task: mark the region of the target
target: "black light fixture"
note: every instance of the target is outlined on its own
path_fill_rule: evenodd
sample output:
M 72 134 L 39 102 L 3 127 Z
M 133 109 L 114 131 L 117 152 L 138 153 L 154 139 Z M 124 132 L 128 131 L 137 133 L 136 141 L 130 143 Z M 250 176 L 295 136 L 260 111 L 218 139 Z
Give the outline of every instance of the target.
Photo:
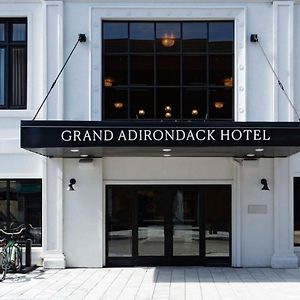
M 267 179 L 263 178 L 262 180 L 261 178 L 261 183 L 263 186 L 261 190 L 268 190 L 269 192 L 268 182 L 267 184 Z
M 74 187 L 73 186 L 76 182 L 76 181 L 73 177 L 72 180 L 71 178 L 68 186 L 67 191 L 75 191 Z

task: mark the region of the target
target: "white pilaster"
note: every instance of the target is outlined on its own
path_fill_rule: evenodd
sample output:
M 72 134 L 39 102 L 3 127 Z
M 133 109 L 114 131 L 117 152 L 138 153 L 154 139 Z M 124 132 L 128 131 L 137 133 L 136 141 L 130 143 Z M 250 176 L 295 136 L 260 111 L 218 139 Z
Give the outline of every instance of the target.
M 294 252 L 293 243 L 293 232 L 292 215 L 293 203 L 290 180 L 290 158 L 275 158 L 274 161 L 274 253 L 272 257 L 271 264 L 273 268 L 298 268 L 298 259 Z
M 44 95 L 46 95 L 64 63 L 63 56 L 63 0 L 52 1 L 50 0 L 44 0 L 43 6 L 44 22 L 44 42 L 43 46 L 44 60 Z M 43 115 L 44 119 L 55 119 L 59 120 L 63 119 L 63 73 L 62 73 L 43 108 Z
M 293 29 L 294 23 L 294 1 L 273 1 L 273 17 L 274 25 L 273 29 L 274 37 L 274 68 L 286 91 L 292 102 L 293 102 L 293 50 L 294 33 Z M 291 105 L 281 89 L 280 88 L 275 77 L 274 78 L 274 121 L 291 121 L 298 120 Z
M 43 224 L 44 230 L 43 251 L 44 267 L 49 268 L 65 268 L 66 264 L 63 252 L 63 159 L 51 159 L 47 158 L 44 163 L 44 192 L 43 197 L 44 201 L 43 212 Z M 43 4 L 44 24 L 44 38 L 43 49 L 44 57 L 43 61 L 44 67 L 44 95 L 46 95 L 63 64 L 63 0 L 44 0 Z M 43 119 L 52 119 L 63 120 L 63 73 L 56 84 L 43 108 Z

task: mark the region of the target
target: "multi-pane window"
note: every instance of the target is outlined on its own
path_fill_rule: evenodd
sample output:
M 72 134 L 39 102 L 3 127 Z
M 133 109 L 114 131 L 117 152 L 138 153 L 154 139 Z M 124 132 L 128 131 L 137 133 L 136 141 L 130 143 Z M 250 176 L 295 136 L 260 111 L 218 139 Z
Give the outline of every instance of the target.
M 187 119 L 210 120 L 233 120 L 233 93 L 234 31 L 234 23 L 230 21 L 198 22 L 140 22 L 108 21 L 103 23 L 103 119 Z
M 4 180 L 0 179 L 0 229 L 7 231 L 18 230 L 18 228 L 27 227 L 23 237 L 32 239 L 33 245 L 40 246 L 42 243 L 42 179 L 18 179 Z M 3 237 L 1 233 L 0 231 L 0 237 Z
M 27 85 L 27 20 L 24 18 L 15 18 L 11 19 L 5 18 L 0 18 L 0 109 L 26 109 Z

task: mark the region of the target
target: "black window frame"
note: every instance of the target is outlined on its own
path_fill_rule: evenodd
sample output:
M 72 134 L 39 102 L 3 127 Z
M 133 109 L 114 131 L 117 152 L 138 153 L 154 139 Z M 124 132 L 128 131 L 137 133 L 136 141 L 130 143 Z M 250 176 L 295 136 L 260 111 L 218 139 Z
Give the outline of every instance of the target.
M 13 18 L 0 18 L 0 23 L 5 25 L 4 29 L 5 39 L 4 41 L 0 41 L 0 48 L 5 48 L 5 55 L 4 88 L 4 104 L 0 106 L 0 110 L 16 110 L 27 109 L 27 84 L 28 80 L 27 76 L 28 66 L 27 67 L 28 61 L 28 22 L 27 18 L 23 17 L 17 17 Z M 19 105 L 12 105 L 12 73 L 12 58 L 11 51 L 13 47 L 21 47 L 25 49 L 26 62 L 25 65 L 25 81 L 24 85 L 25 91 L 24 90 L 25 100 L 25 104 Z M 26 24 L 26 41 L 12 41 L 13 28 L 13 24 Z
M 145 122 L 150 121 L 172 121 L 176 120 L 199 121 L 219 121 L 232 122 L 235 118 L 235 34 L 235 20 L 224 20 L 205 20 L 201 21 L 189 20 L 173 20 L 169 21 L 151 20 L 103 20 L 102 23 L 102 72 L 101 76 L 102 88 L 102 120 L 109 121 L 130 121 L 137 120 Z M 129 32 L 131 23 L 154 23 L 154 48 L 152 53 L 154 58 L 154 84 L 152 85 L 141 87 L 146 88 L 153 89 L 154 97 L 154 117 L 149 119 L 143 118 L 135 118 L 131 117 L 130 102 L 130 93 L 132 90 L 142 88 L 139 86 L 128 83 L 127 85 L 120 85 L 121 88 L 127 88 L 127 97 L 128 105 L 126 118 L 111 118 L 106 116 L 105 91 L 106 87 L 104 85 L 105 75 L 105 56 L 108 55 L 127 55 L 127 65 L 128 81 L 130 77 L 130 56 L 135 55 L 149 55 L 149 52 L 135 52 L 130 51 L 130 37 Z M 163 86 L 156 84 L 157 80 L 156 67 L 156 61 L 158 54 L 163 53 L 156 50 L 156 24 L 159 23 L 180 23 L 181 36 L 180 40 L 180 51 L 174 52 L 172 54 L 180 54 L 180 84 L 175 86 Z M 205 52 L 184 52 L 182 48 L 182 33 L 183 23 L 207 23 L 207 44 Z M 210 55 L 232 55 L 232 85 L 229 87 L 218 85 L 211 85 L 209 82 L 209 59 Z M 192 56 L 205 55 L 206 57 L 207 69 L 206 73 L 207 81 L 207 85 L 183 85 L 183 56 L 187 54 Z M 162 87 L 169 88 L 178 88 L 180 91 L 180 117 L 170 118 L 159 118 L 156 110 L 157 106 L 157 89 Z M 127 52 L 105 52 L 104 41 L 104 23 L 127 23 L 128 30 L 127 47 Z M 216 23 L 219 22 L 232 24 L 232 33 L 233 37 L 232 44 L 232 52 L 222 51 L 209 51 L 209 23 Z M 184 118 L 183 99 L 184 89 L 188 89 L 193 90 L 198 89 L 206 92 L 206 114 L 204 118 Z M 225 90 L 231 89 L 231 118 L 213 118 L 207 117 L 210 104 L 211 106 L 210 95 L 210 91 L 214 89 Z
M 4 178 L 0 178 L 1 183 L 2 182 L 6 182 L 6 227 L 10 229 L 7 230 L 14 230 L 14 226 L 13 228 L 10 227 L 11 223 L 10 210 L 10 205 L 11 195 L 10 188 L 11 182 L 16 181 L 21 181 L 30 183 L 30 181 L 39 181 L 39 182 L 41 186 L 41 216 L 40 214 L 41 222 L 41 227 L 43 227 L 43 220 L 42 222 L 43 215 L 43 211 L 42 213 L 43 207 L 42 201 L 43 187 L 43 183 L 41 178 L 8 178 L 10 179 Z M 33 247 L 42 247 L 42 239 L 40 244 L 32 244 Z M 27 232 L 25 232 L 26 237 L 30 238 L 30 237 Z M 28 224 L 24 224 L 27 229 Z

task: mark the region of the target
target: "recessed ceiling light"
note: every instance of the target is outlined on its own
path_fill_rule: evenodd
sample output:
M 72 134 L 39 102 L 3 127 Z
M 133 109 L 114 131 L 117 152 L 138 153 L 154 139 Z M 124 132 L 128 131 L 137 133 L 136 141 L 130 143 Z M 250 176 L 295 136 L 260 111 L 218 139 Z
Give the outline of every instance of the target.
M 263 152 L 265 150 L 262 148 L 258 148 L 254 150 L 257 152 Z
M 87 156 L 88 158 L 88 154 L 81 154 L 80 157 L 86 158 Z
M 255 157 L 255 154 L 251 153 L 246 154 L 247 157 Z
M 169 152 L 173 150 L 172 149 L 166 148 L 165 148 L 161 151 L 165 152 Z
M 162 156 L 166 157 L 170 157 L 172 155 L 168 154 L 165 154 Z
M 76 153 L 80 151 L 77 149 L 72 149 L 71 148 L 70 152 Z

